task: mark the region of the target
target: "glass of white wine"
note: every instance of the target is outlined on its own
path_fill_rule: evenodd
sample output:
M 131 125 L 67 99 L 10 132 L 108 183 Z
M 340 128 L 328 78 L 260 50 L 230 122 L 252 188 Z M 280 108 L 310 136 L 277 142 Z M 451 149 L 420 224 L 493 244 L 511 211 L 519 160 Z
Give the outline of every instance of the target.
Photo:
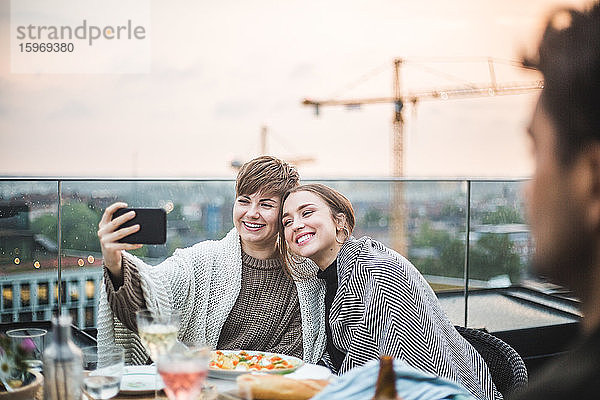
M 156 363 L 159 357 L 167 353 L 177 341 L 177 337 L 180 323 L 180 314 L 178 310 L 169 310 L 161 312 L 146 310 L 141 310 L 136 312 L 136 319 L 138 327 L 138 333 L 143 344 L 152 359 Z M 155 400 L 158 396 L 157 390 L 158 382 L 158 372 L 155 372 Z

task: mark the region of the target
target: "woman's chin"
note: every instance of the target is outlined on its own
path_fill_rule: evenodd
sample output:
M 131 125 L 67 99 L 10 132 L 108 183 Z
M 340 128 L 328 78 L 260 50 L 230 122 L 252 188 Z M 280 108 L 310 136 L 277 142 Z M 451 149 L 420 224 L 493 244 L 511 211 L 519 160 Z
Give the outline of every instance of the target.
M 311 259 L 312 256 L 314 256 L 315 252 L 307 248 L 297 248 L 299 249 L 295 249 L 294 253 L 300 257 L 307 258 Z
M 275 246 L 277 240 L 276 236 L 267 237 L 264 235 L 258 235 L 252 234 L 244 233 L 239 235 L 242 243 L 243 244 L 264 247 L 266 250 Z

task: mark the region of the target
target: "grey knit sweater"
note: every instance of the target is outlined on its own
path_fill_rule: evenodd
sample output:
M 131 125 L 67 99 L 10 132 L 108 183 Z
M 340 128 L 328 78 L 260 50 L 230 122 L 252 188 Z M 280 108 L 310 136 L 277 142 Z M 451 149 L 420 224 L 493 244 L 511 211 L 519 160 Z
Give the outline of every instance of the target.
M 296 286 L 290 277 L 285 274 L 279 259 L 262 260 L 257 259 L 242 252 L 242 276 L 240 293 L 222 328 L 217 345 L 218 349 L 242 349 L 275 352 L 303 358 L 301 317 Z M 135 332 L 137 328 L 135 317 L 135 311 L 146 308 L 140 282 L 139 272 L 136 265 L 123 257 L 122 277 L 113 276 L 105 267 L 106 291 L 110 307 L 115 315 L 128 328 Z

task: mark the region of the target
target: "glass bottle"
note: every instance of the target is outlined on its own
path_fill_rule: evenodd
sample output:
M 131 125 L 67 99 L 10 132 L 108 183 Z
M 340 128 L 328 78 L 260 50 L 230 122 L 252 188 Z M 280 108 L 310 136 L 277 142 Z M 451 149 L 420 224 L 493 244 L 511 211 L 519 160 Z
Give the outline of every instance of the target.
M 372 400 L 395 400 L 399 399 L 396 389 L 396 378 L 393 363 L 393 357 L 387 356 L 381 356 L 380 361 L 380 367 L 377 381 L 376 383 L 375 394 Z
M 68 315 L 62 315 L 52 321 L 53 329 L 53 339 L 51 344 L 45 348 L 43 359 L 44 383 L 44 400 L 81 400 L 82 392 L 81 388 L 83 377 L 82 352 L 74 343 L 71 338 L 71 324 L 72 318 Z

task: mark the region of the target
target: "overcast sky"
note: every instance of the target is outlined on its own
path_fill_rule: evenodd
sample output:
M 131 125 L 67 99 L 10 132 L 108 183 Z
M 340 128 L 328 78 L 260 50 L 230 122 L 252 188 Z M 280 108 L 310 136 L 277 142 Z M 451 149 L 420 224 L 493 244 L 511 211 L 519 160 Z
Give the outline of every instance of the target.
M 232 177 L 231 160 L 245 161 L 259 154 L 260 127 L 268 126 L 268 152 L 284 158 L 311 157 L 316 161 L 299 166 L 302 175 L 312 177 L 389 176 L 391 169 L 392 104 L 370 105 L 354 111 L 339 107 L 324 107 L 319 118 L 300 102 L 304 98 L 355 98 L 392 95 L 393 58 L 399 57 L 408 60 L 401 73 L 405 92 L 489 81 L 488 65 L 482 58 L 518 59 L 525 49 L 534 47 L 541 25 L 548 13 L 559 4 L 583 5 L 586 1 L 522 0 L 349 1 L 345 0 L 323 1 L 301 0 L 279 1 L 151 1 L 150 39 L 152 58 L 149 74 L 15 74 L 10 72 L 10 1 L 0 1 L 0 175 L 140 177 Z M 532 165 L 524 132 L 537 92 L 525 95 L 424 102 L 405 109 L 405 174 L 410 177 L 526 177 Z M 524 72 L 500 63 L 496 67 L 497 82 L 534 81 L 540 78 L 534 73 Z

